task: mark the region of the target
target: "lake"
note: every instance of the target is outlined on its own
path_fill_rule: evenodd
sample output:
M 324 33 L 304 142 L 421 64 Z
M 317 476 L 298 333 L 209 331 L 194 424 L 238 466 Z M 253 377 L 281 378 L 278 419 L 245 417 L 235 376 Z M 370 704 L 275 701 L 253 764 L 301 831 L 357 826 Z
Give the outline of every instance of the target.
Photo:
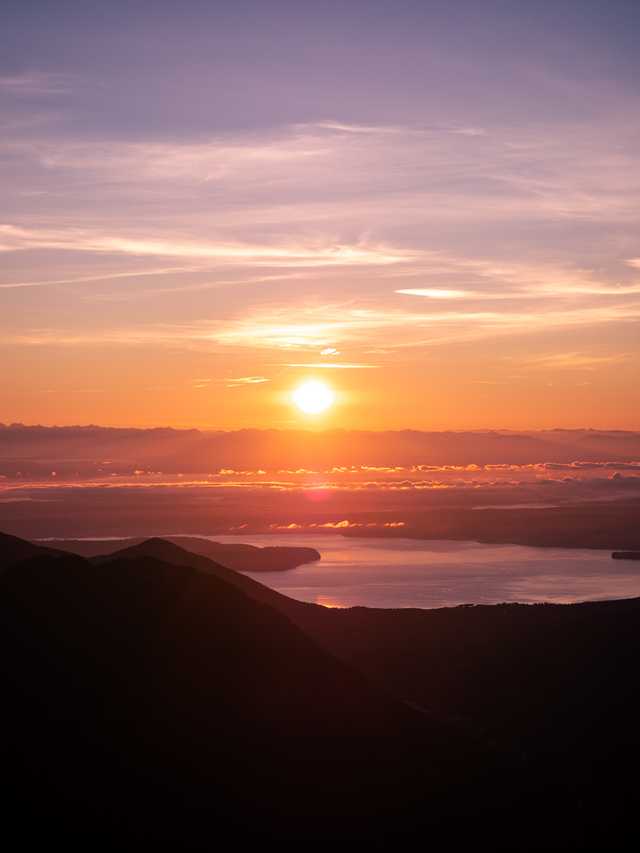
M 284 572 L 250 573 L 256 580 L 293 598 L 334 607 L 364 606 L 386 608 L 430 608 L 472 603 L 489 604 L 504 602 L 569 602 L 640 596 L 640 562 L 612 560 L 610 551 L 530 547 L 511 545 L 492 545 L 461 541 L 430 541 L 406 539 L 355 538 L 316 534 L 312 535 L 291 535 L 217 536 L 209 538 L 225 542 L 245 542 L 256 545 L 303 545 L 316 548 L 322 555 L 321 561 Z

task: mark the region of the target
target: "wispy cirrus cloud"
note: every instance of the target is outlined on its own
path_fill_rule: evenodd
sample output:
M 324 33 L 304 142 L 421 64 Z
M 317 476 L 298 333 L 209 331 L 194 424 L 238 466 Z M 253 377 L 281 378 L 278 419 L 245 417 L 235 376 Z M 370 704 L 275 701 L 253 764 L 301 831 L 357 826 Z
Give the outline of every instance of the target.
M 543 329 L 562 329 L 616 322 L 632 322 L 640 320 L 640 302 L 618 306 L 590 306 L 546 310 L 536 314 L 520 311 L 480 311 L 465 306 L 458 311 L 415 312 L 379 307 L 358 308 L 352 305 L 336 304 L 298 310 L 286 308 L 229 321 L 215 337 L 219 343 L 280 349 L 302 349 L 331 347 L 348 342 L 365 342 L 373 335 L 387 347 L 400 348 L 481 340 L 494 336 L 534 333 Z
M 464 127 L 459 127 L 451 128 L 450 133 L 457 134 L 462 136 L 475 137 L 487 136 L 487 130 L 483 128 L 477 127 L 468 126 Z
M 320 242 L 305 244 L 301 242 L 276 245 L 268 245 L 186 240 L 171 238 L 161 239 L 93 233 L 77 229 L 52 230 L 29 229 L 4 223 L 0 228 L 0 251 L 8 252 L 32 249 L 56 249 L 70 251 L 148 256 L 175 257 L 215 260 L 219 263 L 236 263 L 269 265 L 318 266 L 384 265 L 401 263 L 410 259 L 410 252 L 385 246 Z
M 307 130 L 323 130 L 336 131 L 340 133 L 375 135 L 400 134 L 411 133 L 412 129 L 406 126 L 380 125 L 366 125 L 353 123 L 341 122 L 333 120 L 325 120 L 312 123 L 298 125 L 295 127 Z
M 7 335 L 5 341 L 25 345 L 82 345 L 99 343 L 128 345 L 181 346 L 186 348 L 211 349 L 223 347 L 237 347 L 258 351 L 262 349 L 303 351 L 328 349 L 348 343 L 369 352 L 371 337 L 389 351 L 471 342 L 515 335 L 534 335 L 541 331 L 577 329 L 609 323 L 634 323 L 640 321 L 640 301 L 632 304 L 549 309 L 536 314 L 523 311 L 483 311 L 466 308 L 427 312 L 413 312 L 376 306 L 363 308 L 337 303 L 318 306 L 283 306 L 262 311 L 244 312 L 241 316 L 218 320 L 204 319 L 189 323 L 155 323 L 83 332 L 50 328 L 37 328 Z M 316 364 L 326 366 L 333 363 L 323 361 Z
M 577 352 L 560 352 L 529 358 L 524 362 L 524 366 L 546 370 L 550 369 L 563 369 L 594 370 L 599 367 L 622 363 L 629 360 L 631 354 L 625 353 L 604 354 L 600 355 Z
M 622 283 L 618 281 L 611 281 L 589 268 L 569 263 L 510 261 L 481 257 L 471 257 L 443 252 L 425 252 L 417 256 L 413 264 L 390 272 L 388 277 L 401 279 L 414 278 L 421 281 L 421 286 L 396 288 L 397 294 L 435 299 L 501 300 L 571 298 L 634 296 L 640 293 L 640 282 Z M 462 280 L 466 285 L 465 289 L 444 287 L 442 281 L 458 282 Z M 432 279 L 434 283 L 424 287 Z
M 72 78 L 67 74 L 34 70 L 19 73 L 0 75 L 0 93 L 23 96 L 58 95 L 68 94 L 71 90 Z
M 100 178 L 133 178 L 138 186 L 143 181 L 157 182 L 165 186 L 174 181 L 194 181 L 202 183 L 255 178 L 263 171 L 286 175 L 285 169 L 306 168 L 309 160 L 324 160 L 332 154 L 326 139 L 298 132 L 288 132 L 236 137 L 230 136 L 215 138 L 201 142 L 180 142 L 170 143 L 151 140 L 140 142 L 117 141 L 88 141 L 68 140 L 28 142 L 23 149 L 25 155 L 52 173 L 82 173 Z
M 394 292 L 405 295 L 424 297 L 432 299 L 458 299 L 470 295 L 468 291 L 436 288 L 408 288 L 406 289 L 399 289 Z
M 272 380 L 269 379 L 269 378 L 262 376 L 247 376 L 243 377 L 239 377 L 226 380 L 227 388 L 233 388 L 263 384 Z
M 358 363 L 317 362 L 313 362 L 309 363 L 287 363 L 282 366 L 292 368 L 325 369 L 345 369 L 349 370 L 358 369 L 375 369 L 380 366 L 376 364 Z
M 200 271 L 201 267 L 186 266 L 159 267 L 145 270 L 134 270 L 68 278 L 0 283 L 0 289 L 13 289 L 73 284 L 81 284 L 97 282 L 114 281 L 120 279 L 127 279 L 151 276 L 162 276 L 171 274 Z
M 633 219 L 640 189 L 636 179 L 635 126 L 630 119 L 596 130 L 571 124 L 548 126 L 485 128 L 444 123 L 427 127 L 382 123 L 373 125 L 327 119 L 266 130 L 221 135 L 207 140 L 174 142 L 45 138 L 10 139 L 7 151 L 42 169 L 47 183 L 66 182 L 75 174 L 98 185 L 102 194 L 115 188 L 120 199 L 134 198 L 144 184 L 170 194 L 186 183 L 209 184 L 224 191 L 216 201 L 231 214 L 239 214 L 227 192 L 243 191 L 250 201 L 241 212 L 246 221 L 282 216 L 291 223 L 327 219 L 333 222 L 364 218 L 381 228 L 388 222 L 391 209 L 404 225 L 428 222 L 466 222 L 480 219 L 484 222 L 529 221 Z M 184 198 L 178 193 L 175 200 L 184 205 Z M 5 176 L 10 185 L 11 171 Z
M 211 391 L 213 385 L 219 384 L 223 384 L 228 388 L 236 388 L 263 384 L 271 381 L 271 378 L 255 375 L 257 376 L 244 376 L 232 378 L 217 379 L 209 378 L 197 378 L 192 381 L 192 387 L 198 389 Z

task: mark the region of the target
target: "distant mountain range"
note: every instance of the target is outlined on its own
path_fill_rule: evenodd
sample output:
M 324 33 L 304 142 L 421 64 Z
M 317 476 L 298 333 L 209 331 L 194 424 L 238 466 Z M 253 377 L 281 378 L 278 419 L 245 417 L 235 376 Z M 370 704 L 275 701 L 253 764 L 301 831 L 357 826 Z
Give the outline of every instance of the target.
M 0 541 L 0 673 L 4 689 L 0 715 L 4 831 L 20 830 L 23 841 L 89 847 L 97 840 L 109 850 L 170 844 L 178 849 L 200 849 L 243 841 L 367 844 L 374 847 L 491 844 L 494 850 L 635 849 L 638 796 L 634 775 L 640 756 L 638 675 L 640 600 L 574 605 L 467 607 L 429 611 L 332 610 L 288 599 L 242 574 L 174 543 L 155 538 L 88 559 L 2 535 Z
M 92 475 L 98 471 L 130 473 L 139 468 L 167 473 L 198 473 L 221 469 L 294 469 L 302 467 L 315 470 L 349 465 L 382 466 L 425 464 L 439 465 L 557 463 L 569 463 L 575 460 L 640 460 L 640 432 L 590 429 L 532 431 L 481 430 L 471 431 L 367 431 L 245 430 L 222 432 L 162 428 L 152 429 L 113 428 L 94 426 L 54 427 L 0 424 L 0 474 L 15 476 L 18 472 L 25 477 L 49 476 L 53 469 L 59 476 Z

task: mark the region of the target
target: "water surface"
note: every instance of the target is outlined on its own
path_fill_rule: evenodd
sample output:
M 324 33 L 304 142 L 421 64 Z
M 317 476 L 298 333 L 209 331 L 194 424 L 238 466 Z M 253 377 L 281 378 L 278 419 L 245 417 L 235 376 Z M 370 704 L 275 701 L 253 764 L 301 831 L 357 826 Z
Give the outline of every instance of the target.
M 412 607 L 429 608 L 469 603 L 532 602 L 569 602 L 640 596 L 640 562 L 612 560 L 610 551 L 495 545 L 445 540 L 429 541 L 406 539 L 348 538 L 337 535 L 308 535 L 217 536 L 209 538 L 226 542 L 245 542 L 257 545 L 302 545 L 316 548 L 322 555 L 321 561 L 285 572 L 251 573 L 255 579 L 291 597 L 328 606 L 347 607 L 358 605 L 389 608 Z

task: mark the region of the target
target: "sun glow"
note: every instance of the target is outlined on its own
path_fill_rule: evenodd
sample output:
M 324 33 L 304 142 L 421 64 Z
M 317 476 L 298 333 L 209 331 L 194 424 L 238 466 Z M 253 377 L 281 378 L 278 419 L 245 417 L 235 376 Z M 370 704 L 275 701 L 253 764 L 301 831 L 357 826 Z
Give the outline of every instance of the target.
M 293 401 L 298 408 L 303 412 L 307 414 L 319 414 L 327 410 L 334 403 L 335 397 L 334 393 L 330 387 L 323 382 L 315 380 L 309 380 L 300 385 L 293 391 L 292 396 Z

